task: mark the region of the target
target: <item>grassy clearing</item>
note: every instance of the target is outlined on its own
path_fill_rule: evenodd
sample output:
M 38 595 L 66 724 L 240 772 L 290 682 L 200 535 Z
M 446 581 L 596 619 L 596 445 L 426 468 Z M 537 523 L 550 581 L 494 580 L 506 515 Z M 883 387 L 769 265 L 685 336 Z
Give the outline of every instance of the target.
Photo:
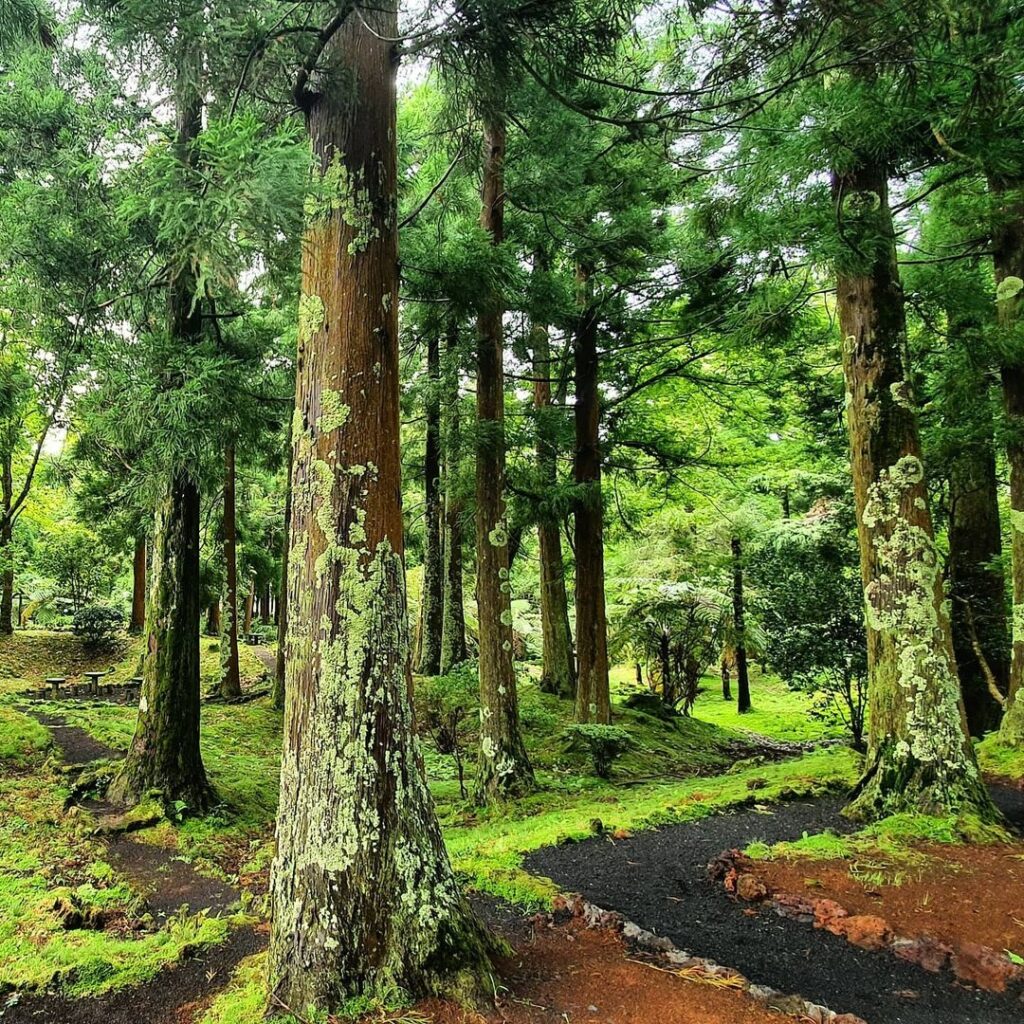
M 693 714 L 696 719 L 726 729 L 752 731 L 781 741 L 798 742 L 812 741 L 824 738 L 846 738 L 842 725 L 823 721 L 815 715 L 811 696 L 792 689 L 776 676 L 762 673 L 755 665 L 750 670 L 752 710 L 742 715 L 737 712 L 735 699 L 736 683 L 732 681 L 733 701 L 722 700 L 720 678 L 705 675 L 702 685 L 703 689 L 695 704 Z

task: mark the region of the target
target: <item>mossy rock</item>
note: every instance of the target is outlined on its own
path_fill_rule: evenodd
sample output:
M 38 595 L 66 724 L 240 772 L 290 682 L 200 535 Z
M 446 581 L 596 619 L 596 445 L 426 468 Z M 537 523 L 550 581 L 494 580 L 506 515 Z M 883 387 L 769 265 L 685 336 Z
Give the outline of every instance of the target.
M 666 721 L 674 721 L 682 717 L 679 712 L 665 704 L 657 694 L 639 692 L 632 695 L 623 702 L 623 706 L 632 710 Z

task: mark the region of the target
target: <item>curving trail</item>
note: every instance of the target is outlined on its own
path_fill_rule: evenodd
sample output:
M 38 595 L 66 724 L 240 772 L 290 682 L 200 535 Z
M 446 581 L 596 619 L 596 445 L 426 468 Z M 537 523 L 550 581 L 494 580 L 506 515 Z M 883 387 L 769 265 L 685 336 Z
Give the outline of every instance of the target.
M 642 927 L 669 938 L 679 947 L 739 970 L 753 982 L 804 997 L 840 1013 L 855 1013 L 870 1024 L 1021 1024 L 1024 1008 L 1017 995 L 999 996 L 955 986 L 951 974 L 934 975 L 885 953 L 869 953 L 830 933 L 767 913 L 747 914 L 705 873 L 708 862 L 722 851 L 760 839 L 769 842 L 790 840 L 829 828 L 841 833 L 853 830 L 851 824 L 839 815 L 839 799 L 779 805 L 767 812 L 743 811 L 644 833 L 615 843 L 603 837 L 541 850 L 527 857 L 526 868 L 601 906 L 618 912 Z M 1007 817 L 1024 826 L 1024 791 L 996 788 L 992 792 Z

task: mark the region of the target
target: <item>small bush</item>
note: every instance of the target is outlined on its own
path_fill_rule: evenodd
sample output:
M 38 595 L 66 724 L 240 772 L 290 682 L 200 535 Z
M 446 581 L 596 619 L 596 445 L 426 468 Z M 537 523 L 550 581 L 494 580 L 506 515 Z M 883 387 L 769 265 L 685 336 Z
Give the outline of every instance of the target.
M 124 616 L 116 609 L 100 605 L 93 605 L 80 610 L 75 614 L 72 625 L 73 633 L 88 645 L 97 647 L 111 644 L 120 634 L 124 627 Z
M 570 749 L 580 753 L 586 753 L 591 759 L 595 774 L 602 779 L 610 778 L 612 763 L 634 744 L 630 736 L 625 730 L 618 726 L 595 724 L 574 724 L 566 730 Z
M 461 794 L 465 799 L 464 757 L 469 735 L 478 718 L 479 708 L 479 691 L 475 664 L 457 666 L 446 676 L 424 678 L 420 683 L 417 692 L 420 724 L 431 737 L 439 754 L 454 756 Z

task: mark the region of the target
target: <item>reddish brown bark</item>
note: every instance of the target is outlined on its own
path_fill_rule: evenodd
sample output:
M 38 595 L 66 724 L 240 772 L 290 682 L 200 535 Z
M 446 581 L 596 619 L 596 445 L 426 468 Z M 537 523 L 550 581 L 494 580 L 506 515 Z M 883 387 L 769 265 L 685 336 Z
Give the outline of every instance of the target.
M 387 0 L 349 17 L 330 38 L 318 64 L 323 93 L 298 88 L 319 180 L 315 182 L 302 249 L 302 283 L 294 440 L 286 700 L 276 856 L 271 877 L 272 932 L 267 964 L 274 1005 L 312 1015 L 339 1011 L 349 998 L 482 992 L 485 964 L 481 934 L 454 879 L 427 789 L 415 736 L 403 551 L 399 435 L 396 89 L 392 42 L 398 33 L 395 5 Z
M 565 581 L 565 568 L 562 551 L 560 522 L 544 505 L 545 497 L 557 488 L 557 451 L 553 438 L 557 424 L 553 416 L 551 380 L 552 364 L 548 331 L 543 327 L 536 327 L 532 333 L 534 388 L 534 405 L 537 418 L 536 451 L 539 485 L 541 492 L 541 509 L 537 524 L 540 570 L 540 605 L 542 632 L 542 670 L 539 686 L 544 691 L 570 699 L 575 696 L 576 671 Z
M 604 572 L 603 512 L 600 434 L 601 404 L 599 387 L 598 318 L 594 305 L 589 270 L 581 267 L 578 273 L 580 290 L 581 312 L 573 339 L 575 362 L 575 419 L 576 439 L 574 477 L 578 493 L 575 512 L 577 685 L 575 715 L 577 722 L 611 723 Z

